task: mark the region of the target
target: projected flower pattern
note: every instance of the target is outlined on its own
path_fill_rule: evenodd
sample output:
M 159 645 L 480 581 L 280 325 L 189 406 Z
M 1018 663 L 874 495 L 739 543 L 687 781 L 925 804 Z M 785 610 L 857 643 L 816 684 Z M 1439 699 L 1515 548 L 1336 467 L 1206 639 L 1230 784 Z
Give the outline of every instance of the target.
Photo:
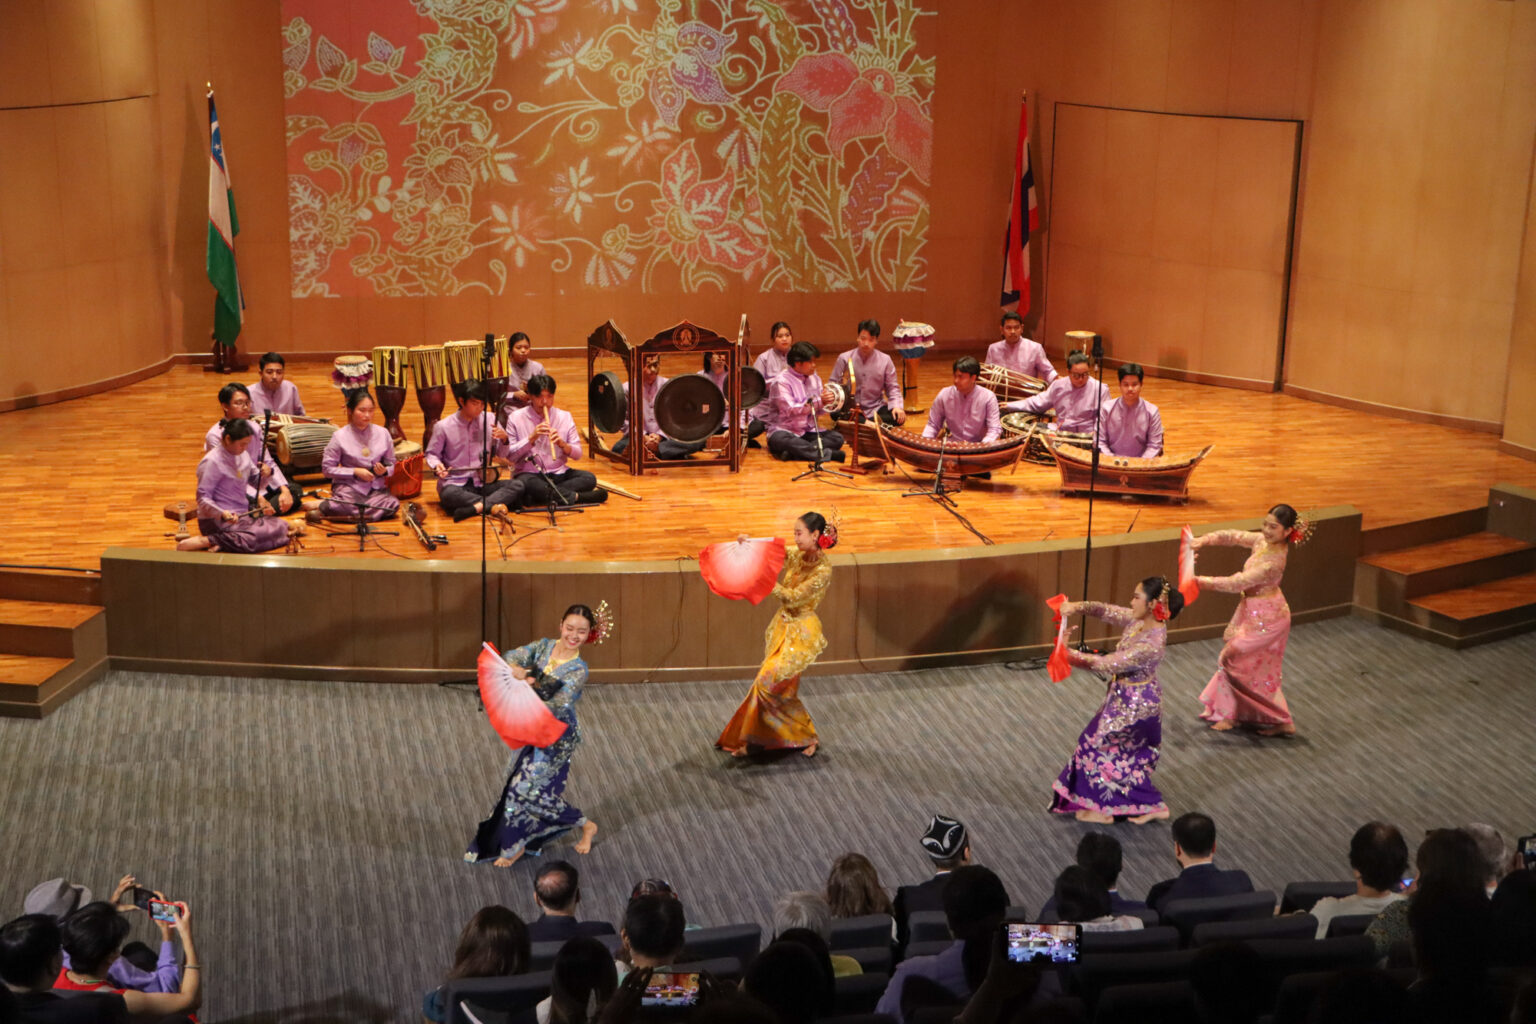
M 553 274 L 556 286 L 721 289 L 743 283 L 780 291 L 906 291 L 924 286 L 935 60 L 920 47 L 924 0 L 659 0 L 393 0 L 363 7 L 320 0 L 284 0 L 283 53 L 289 163 L 290 248 L 294 296 L 420 296 L 506 290 L 513 273 Z

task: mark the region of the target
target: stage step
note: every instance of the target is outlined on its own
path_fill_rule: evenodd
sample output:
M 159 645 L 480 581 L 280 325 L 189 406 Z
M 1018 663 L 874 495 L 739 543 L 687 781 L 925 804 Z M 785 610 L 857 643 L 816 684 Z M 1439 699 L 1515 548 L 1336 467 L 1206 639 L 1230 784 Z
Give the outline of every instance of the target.
M 1461 641 L 1452 646 L 1463 647 L 1504 637 L 1536 627 L 1536 573 L 1528 573 L 1445 591 L 1410 600 L 1411 619 L 1425 628 L 1456 637 Z
M 107 641 L 105 609 L 87 600 L 99 593 L 99 580 L 63 575 L 4 572 L 0 578 L 0 642 L 0 716 L 41 718 L 102 675 L 107 667 Z M 32 595 L 34 599 L 22 598 L 16 594 Z
M 1361 564 L 1381 570 L 1384 585 L 1394 588 L 1406 600 L 1454 588 L 1470 586 L 1536 570 L 1536 548 L 1518 539 L 1482 531 L 1459 537 L 1364 557 L 1359 560 Z

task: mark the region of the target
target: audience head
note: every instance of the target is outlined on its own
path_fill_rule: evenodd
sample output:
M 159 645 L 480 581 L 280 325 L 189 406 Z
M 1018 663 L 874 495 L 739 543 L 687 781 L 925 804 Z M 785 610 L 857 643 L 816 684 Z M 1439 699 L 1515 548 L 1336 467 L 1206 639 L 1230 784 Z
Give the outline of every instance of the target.
M 1494 826 L 1482 823 L 1473 823 L 1462 827 L 1476 843 L 1483 865 L 1486 886 L 1490 889 L 1497 885 L 1508 869 L 1510 856 L 1504 837 Z
M 1407 871 L 1408 859 L 1406 843 L 1400 831 L 1392 825 L 1378 821 L 1372 821 L 1360 827 L 1354 834 L 1350 843 L 1349 864 L 1365 887 L 1380 892 L 1394 891 Z
M 784 895 L 774 905 L 773 929 L 776 935 L 791 930 L 803 930 L 812 932 L 825 941 L 830 941 L 831 929 L 831 914 L 826 902 L 819 894 L 809 891 L 794 891 Z
M 632 888 L 630 896 L 631 900 L 643 895 L 665 895 L 678 898 L 677 893 L 668 881 L 658 878 L 645 878 L 635 883 Z
M 1076 851 L 1076 864 L 1090 873 L 1107 890 L 1115 889 L 1122 866 L 1123 857 L 1121 844 L 1115 837 L 1106 832 L 1095 831 L 1085 834 L 1079 842 Z
M 0 927 L 0 980 L 15 988 L 33 991 L 46 991 L 51 988 L 62 964 L 60 927 L 55 917 L 47 913 L 30 913 L 12 920 Z
M 536 901 L 542 909 L 552 914 L 563 915 L 573 913 L 580 898 L 579 887 L 579 872 L 574 866 L 564 860 L 556 860 L 541 866 L 535 876 L 534 885 Z
M 742 990 L 769 1008 L 780 1024 L 808 1024 L 832 1010 L 834 984 L 829 955 L 818 937 L 798 929 L 795 938 L 780 938 L 762 950 L 747 968 L 742 981 Z
M 651 893 L 632 898 L 626 909 L 621 930 L 621 936 L 630 961 L 634 966 L 664 966 L 673 963 L 682 952 L 686 923 L 682 903 L 673 894 Z
M 1170 831 L 1175 845 L 1175 854 L 1181 863 L 1204 861 L 1214 857 L 1216 845 L 1216 825 L 1209 816 L 1199 812 L 1187 812 L 1174 820 Z
M 1416 879 L 1414 883 L 1415 897 L 1427 887 L 1440 887 L 1485 893 L 1485 866 L 1475 840 L 1463 829 L 1436 829 L 1429 832 L 1419 846 L 1415 856 Z
M 1318 988 L 1307 1024 L 1397 1024 L 1410 1017 L 1409 998 L 1403 986 L 1385 970 L 1374 968 L 1351 968 L 1333 974 Z
M 491 905 L 481 909 L 467 922 L 459 937 L 452 966 L 447 975 L 448 979 L 492 977 L 526 973 L 530 956 L 530 941 L 526 925 L 515 912 L 501 905 Z
M 1415 892 L 1407 911 L 1415 964 L 1421 978 L 1463 977 L 1482 974 L 1492 955 L 1492 912 L 1489 901 L 1480 889 L 1433 885 Z
M 1506 875 L 1491 898 L 1492 924 L 1495 962 L 1517 967 L 1536 967 L 1536 871 L 1521 868 Z
M 61 943 L 71 962 L 71 968 L 79 974 L 101 977 L 117 958 L 131 931 L 130 924 L 113 904 L 103 901 L 95 901 L 83 905 L 67 915 L 59 925 Z
M 687 1018 L 689 1024 L 779 1024 L 777 1017 L 768 1007 L 733 987 L 712 995 L 700 1003 Z
M 92 901 L 92 892 L 84 885 L 69 883 L 65 878 L 55 878 L 35 886 L 24 899 L 24 914 L 46 914 L 56 919 L 61 919 L 79 906 Z
M 618 984 L 616 968 L 612 956 L 602 942 L 590 937 L 577 937 L 566 942 L 557 953 L 551 968 L 550 981 L 550 1021 L 554 1024 L 583 1024 L 596 1018 L 597 1012 L 613 996 Z
M 890 898 L 880 881 L 877 869 L 867 857 L 859 853 L 851 852 L 841 856 L 833 863 L 826 882 L 825 899 L 833 918 L 845 918 L 882 913 L 892 913 L 892 904 Z
M 974 990 L 985 976 L 997 932 L 1006 916 L 1008 897 L 1002 882 L 990 869 L 975 865 L 964 865 L 953 870 L 943 888 L 943 907 L 950 932 L 964 944 L 962 959 L 965 975 Z
M 970 844 L 967 830 L 960 821 L 943 815 L 935 815 L 931 819 L 927 829 L 920 839 L 921 844 L 938 871 L 953 870 L 970 862 Z
M 786 357 L 788 364 L 798 372 L 805 374 L 811 371 L 805 368 L 807 364 L 813 364 L 820 354 L 819 350 L 814 344 L 804 341 L 794 343 L 790 346 Z
M 1059 918 L 1062 922 L 1077 923 L 1095 920 L 1111 914 L 1112 905 L 1108 890 L 1090 871 L 1080 866 L 1074 865 L 1063 870 L 1055 881 L 1053 894 Z
M 1190 980 L 1203 1021 L 1213 1024 L 1249 1024 L 1265 1013 L 1275 993 L 1267 967 L 1260 954 L 1245 942 L 1221 941 L 1202 946 L 1195 954 L 1190 970 Z

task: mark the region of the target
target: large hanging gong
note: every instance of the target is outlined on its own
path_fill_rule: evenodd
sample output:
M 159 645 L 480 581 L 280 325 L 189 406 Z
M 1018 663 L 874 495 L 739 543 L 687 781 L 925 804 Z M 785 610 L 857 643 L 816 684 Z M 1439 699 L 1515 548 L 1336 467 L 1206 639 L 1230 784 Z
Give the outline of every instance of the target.
M 677 441 L 692 442 L 703 440 L 713 435 L 725 421 L 725 401 L 721 390 L 708 378 L 698 374 L 687 374 L 670 379 L 658 392 L 655 403 L 655 417 L 663 433 Z
M 621 431 L 626 423 L 628 402 L 621 377 L 612 371 L 605 371 L 597 374 L 590 380 L 588 398 L 592 421 L 598 430 L 605 433 L 615 433 Z

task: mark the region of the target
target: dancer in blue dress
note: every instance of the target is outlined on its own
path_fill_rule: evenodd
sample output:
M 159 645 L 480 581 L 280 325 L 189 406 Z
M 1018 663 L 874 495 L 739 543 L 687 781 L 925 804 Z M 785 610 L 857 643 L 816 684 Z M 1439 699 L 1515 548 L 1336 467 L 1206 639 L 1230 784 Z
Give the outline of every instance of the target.
M 503 791 L 489 818 L 481 822 L 463 858 L 473 863 L 493 858 L 496 867 L 509 867 L 525 853 L 538 854 L 544 845 L 571 830 L 580 829 L 574 850 L 582 855 L 589 852 L 598 826 L 563 799 L 571 761 L 581 738 L 575 708 L 588 676 L 588 665 L 579 655 L 582 644 L 601 642 L 609 631 L 609 624 L 585 604 L 572 605 L 562 616 L 559 639 L 540 639 L 505 654 L 514 676 L 527 681 L 556 718 L 568 725 L 561 737 L 548 747 L 525 746 L 514 751 Z

